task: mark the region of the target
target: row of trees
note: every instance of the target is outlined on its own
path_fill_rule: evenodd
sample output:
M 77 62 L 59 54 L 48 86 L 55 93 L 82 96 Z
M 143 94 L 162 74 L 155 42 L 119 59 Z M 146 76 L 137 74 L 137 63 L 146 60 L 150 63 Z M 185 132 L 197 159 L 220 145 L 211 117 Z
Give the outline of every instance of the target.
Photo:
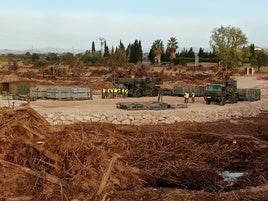
M 149 58 L 153 63 L 170 62 L 177 64 L 183 64 L 187 62 L 193 62 L 195 58 L 196 54 L 199 56 L 199 60 L 202 61 L 218 62 L 220 61 L 223 67 L 224 74 L 227 74 L 227 72 L 244 63 L 251 63 L 251 65 L 257 67 L 259 72 L 261 66 L 268 66 L 268 54 L 262 49 L 256 49 L 253 43 L 248 47 L 248 41 L 246 35 L 242 32 L 240 28 L 228 26 L 226 27 L 222 26 L 219 28 L 215 28 L 212 33 L 209 43 L 212 50 L 211 52 L 205 52 L 203 48 L 199 49 L 198 53 L 195 53 L 191 47 L 189 50 L 185 49 L 184 48 L 181 52 L 175 53 L 178 48 L 178 42 L 175 37 L 171 37 L 168 41 L 166 50 L 164 52 L 164 46 L 162 40 L 155 40 L 152 46 L 149 54 Z
M 93 64 L 95 65 L 99 63 L 104 64 L 114 65 L 121 66 L 125 65 L 127 63 L 136 63 L 141 62 L 148 59 L 155 64 L 160 64 L 163 62 L 167 63 L 182 64 L 194 61 L 195 54 L 192 47 L 188 50 L 184 48 L 181 52 L 177 52 L 178 48 L 178 41 L 175 37 L 171 37 L 168 41 L 166 50 L 164 52 L 164 45 L 163 41 L 159 39 L 154 41 L 152 45 L 149 53 L 148 58 L 144 58 L 142 49 L 141 40 L 135 40 L 134 44 L 129 44 L 126 49 L 124 45 L 120 40 L 119 46 L 110 48 L 107 45 L 104 41 L 104 50 L 98 51 L 95 50 L 95 44 L 93 41 L 91 46 L 91 50 L 87 50 L 83 57 L 83 62 L 87 64 Z M 201 59 L 200 61 L 218 61 L 215 54 L 211 52 L 206 52 L 201 47 L 198 54 Z
M 246 62 L 257 67 L 259 71 L 262 66 L 268 66 L 268 53 L 261 49 L 256 49 L 253 44 L 248 45 L 247 37 L 245 35 L 239 28 L 228 26 L 226 27 L 222 26 L 219 28 L 215 28 L 212 33 L 209 43 L 212 50 L 213 51 L 207 52 L 202 48 L 200 48 L 197 54 L 200 61 L 207 61 L 216 62 L 220 61 L 225 72 L 232 70 L 236 67 Z M 141 40 L 135 40 L 134 43 L 130 44 L 126 47 L 121 41 L 117 47 L 109 47 L 104 40 L 102 51 L 96 51 L 94 41 L 91 45 L 91 50 L 87 50 L 85 53 L 76 55 L 69 53 L 62 54 L 50 53 L 43 55 L 35 53 L 31 54 L 29 52 L 23 55 L 23 59 L 29 62 L 31 62 L 39 66 L 49 63 L 55 63 L 73 64 L 78 62 L 83 62 L 84 64 L 118 66 L 124 66 L 128 63 L 136 63 L 144 61 Z M 153 63 L 159 64 L 162 62 L 178 64 L 183 64 L 189 62 L 193 62 L 196 55 L 192 48 L 188 49 L 184 49 L 178 53 L 179 44 L 176 37 L 171 37 L 167 42 L 167 46 L 165 50 L 163 40 L 158 39 L 153 42 L 147 59 L 148 59 Z
M 181 50 L 183 51 L 171 53 L 170 52 L 168 47 L 165 52 L 163 50 L 160 56 L 159 54 L 157 58 L 155 54 L 155 52 L 153 48 L 150 49 L 150 52 L 148 58 L 152 63 L 172 63 L 176 65 L 179 64 L 183 65 L 189 62 L 194 62 L 195 60 L 195 56 L 198 56 L 200 62 L 218 62 L 219 60 L 215 53 L 211 51 L 207 52 L 203 49 L 205 48 L 200 48 L 198 52 L 194 52 L 193 48 L 192 47 L 188 49 L 184 48 Z M 160 59 L 161 61 L 161 62 L 159 61 Z
M 257 71 L 259 72 L 261 67 L 264 66 L 268 66 L 268 53 L 263 50 L 259 48 L 255 48 L 254 44 L 251 44 L 250 47 L 250 62 L 252 66 L 257 67 Z
M 104 43 L 104 50 L 98 51 L 95 50 L 95 44 L 93 41 L 91 50 L 87 50 L 83 56 L 82 57 L 83 62 L 86 64 L 95 64 L 93 65 L 100 64 L 104 65 L 102 64 L 110 65 L 115 66 L 113 65 L 119 66 L 123 66 L 127 63 L 135 63 L 142 62 L 143 60 L 143 54 L 141 42 L 140 40 L 135 40 L 133 44 L 129 44 L 126 49 L 124 44 L 120 41 L 119 45 L 116 47 L 109 48 L 106 43 L 106 40 Z

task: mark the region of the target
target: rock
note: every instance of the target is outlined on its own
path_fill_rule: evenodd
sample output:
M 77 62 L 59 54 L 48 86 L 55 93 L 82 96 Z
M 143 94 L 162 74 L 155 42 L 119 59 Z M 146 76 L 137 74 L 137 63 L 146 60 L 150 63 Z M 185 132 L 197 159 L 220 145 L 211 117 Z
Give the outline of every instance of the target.
M 68 115 L 69 116 L 65 116 L 66 120 L 66 121 L 70 121 L 73 122 L 74 120 L 74 116 Z
M 140 125 L 140 123 L 141 125 L 140 120 L 137 120 L 135 119 L 131 121 L 131 125 Z
M 79 116 L 75 116 L 74 119 L 74 121 L 81 122 L 83 122 L 83 117 Z
M 91 120 L 93 122 L 100 122 L 100 118 L 94 117 L 92 117 Z
M 163 116 L 157 116 L 157 120 L 160 121 L 164 121 L 165 119 L 165 117 Z
M 101 118 L 101 115 L 99 114 L 93 114 L 92 116 L 99 119 Z
M 105 121 L 106 120 L 106 116 L 105 115 L 101 115 L 100 120 L 101 121 Z
M 48 114 L 47 117 L 48 119 L 52 119 L 56 116 L 53 114 Z
M 136 115 L 134 118 L 136 119 L 134 120 L 140 120 L 144 118 L 140 115 Z
M 173 117 L 175 122 L 181 122 L 183 120 L 179 117 L 175 116 Z
M 144 119 L 140 120 L 140 124 L 146 125 L 147 124 L 151 124 L 152 122 L 150 118 L 146 119 Z
M 175 121 L 173 117 L 170 117 L 166 119 L 165 122 L 165 123 L 170 124 L 175 123 Z
M 55 122 L 54 120 L 53 125 L 62 125 L 64 123 L 62 121 L 58 120 L 56 121 Z
M 231 118 L 230 123 L 234 124 L 239 125 L 240 121 L 238 120 L 232 120 Z
M 142 117 L 144 119 L 152 119 L 152 115 L 148 114 L 143 114 Z
M 128 119 L 123 120 L 121 123 L 124 124 L 130 125 L 131 123 L 132 122 Z
M 127 118 L 131 121 L 133 121 L 135 118 L 132 116 L 128 116 Z
M 84 115 L 83 120 L 87 122 L 91 122 L 92 118 L 91 116 L 85 116 Z
M 107 119 L 108 122 L 113 122 L 114 121 L 114 117 L 112 116 L 108 116 Z
M 123 115 L 118 114 L 117 116 L 116 114 L 116 119 L 118 122 L 122 122 L 124 119 Z
M 62 124 L 67 125 L 74 123 L 71 121 L 63 121 Z
M 121 124 L 121 122 L 120 122 L 115 119 L 113 122 L 110 123 L 117 124 Z

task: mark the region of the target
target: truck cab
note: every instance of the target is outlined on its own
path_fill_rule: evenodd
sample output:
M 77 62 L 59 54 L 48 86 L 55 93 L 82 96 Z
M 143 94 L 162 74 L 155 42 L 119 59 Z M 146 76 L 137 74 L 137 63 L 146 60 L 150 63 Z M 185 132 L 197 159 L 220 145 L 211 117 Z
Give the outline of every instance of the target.
M 237 103 L 238 101 L 238 97 L 237 86 L 236 81 L 232 80 L 229 80 L 222 84 L 209 84 L 205 85 L 204 90 L 204 99 L 208 105 L 209 104 L 212 102 L 215 102 L 220 104 L 221 105 L 225 105 L 226 102 Z

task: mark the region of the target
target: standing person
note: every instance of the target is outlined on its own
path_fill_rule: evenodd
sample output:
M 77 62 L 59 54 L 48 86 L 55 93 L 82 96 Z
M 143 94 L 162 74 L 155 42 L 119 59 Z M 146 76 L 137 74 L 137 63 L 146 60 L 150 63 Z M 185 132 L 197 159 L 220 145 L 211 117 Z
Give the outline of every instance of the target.
M 184 102 L 187 103 L 188 103 L 189 97 L 190 96 L 189 92 L 186 91 L 184 94 Z
M 102 98 L 103 100 L 105 98 L 105 94 L 106 92 L 104 87 L 102 90 Z
M 159 88 L 158 93 L 158 102 L 164 103 L 163 102 L 163 92 L 161 88 Z
M 125 92 L 125 97 L 128 97 L 128 89 L 126 87 Z
M 191 94 L 192 103 L 196 102 L 195 101 L 195 93 L 193 91 Z

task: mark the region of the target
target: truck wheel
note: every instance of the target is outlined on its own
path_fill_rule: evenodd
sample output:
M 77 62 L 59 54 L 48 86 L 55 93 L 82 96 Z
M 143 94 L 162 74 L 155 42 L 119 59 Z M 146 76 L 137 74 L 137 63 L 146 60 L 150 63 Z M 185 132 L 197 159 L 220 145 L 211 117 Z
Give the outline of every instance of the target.
M 235 103 L 237 103 L 239 99 L 237 94 L 235 97 Z
M 137 89 L 135 92 L 135 96 L 137 97 L 141 97 L 142 95 L 142 90 L 141 89 Z
M 206 100 L 206 104 L 211 104 L 211 101 L 210 100 Z
M 233 103 L 237 103 L 238 101 L 238 97 L 235 93 L 231 98 L 231 102 Z
M 234 95 L 232 95 L 230 99 L 231 101 L 231 103 L 235 103 L 236 101 L 236 96 Z
M 151 96 L 156 97 L 158 94 L 158 90 L 157 89 L 153 89 L 151 92 Z

